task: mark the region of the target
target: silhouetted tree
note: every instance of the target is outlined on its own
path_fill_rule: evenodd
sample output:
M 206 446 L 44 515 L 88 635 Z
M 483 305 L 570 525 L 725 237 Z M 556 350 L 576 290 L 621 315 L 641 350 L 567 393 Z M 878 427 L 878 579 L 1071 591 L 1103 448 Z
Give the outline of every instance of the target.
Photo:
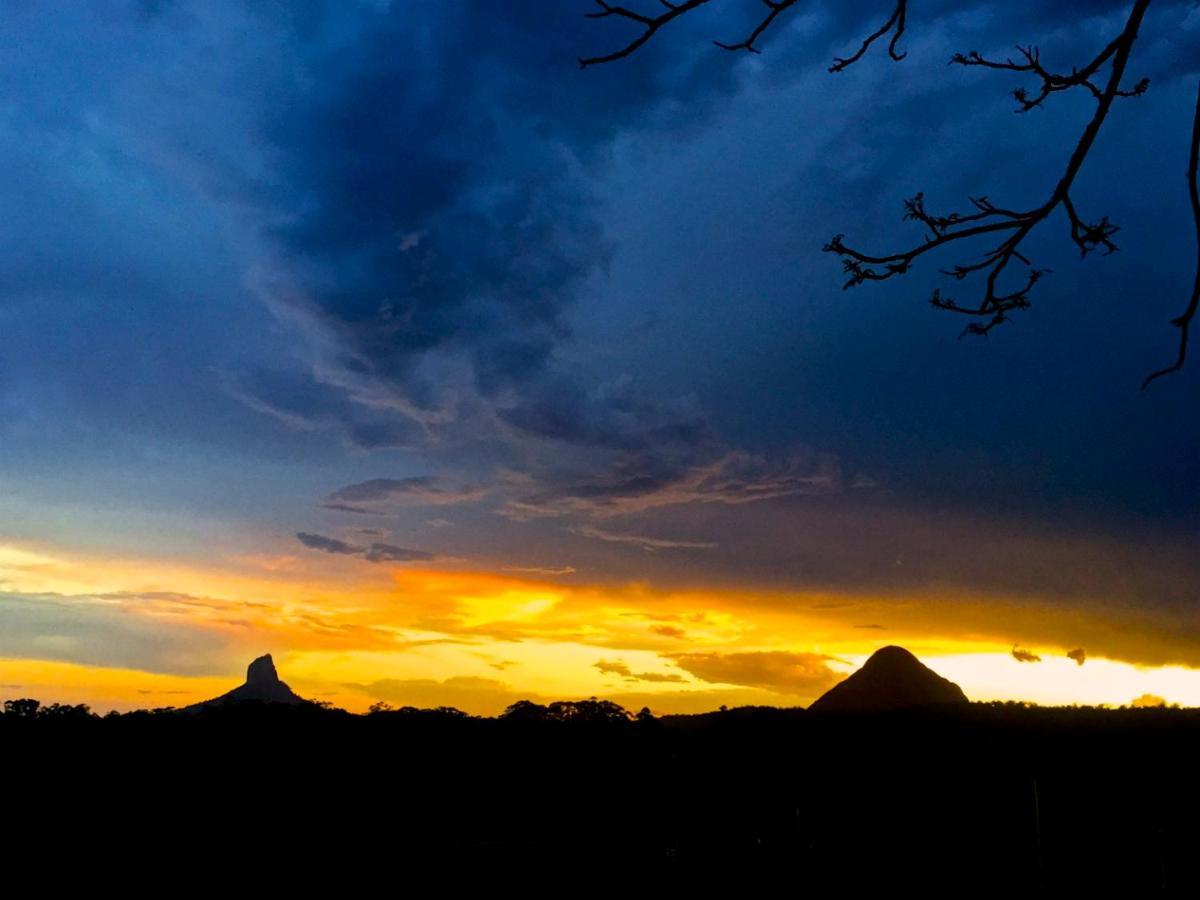
M 546 706 L 527 700 L 520 700 L 507 707 L 500 717 L 501 719 L 512 722 L 544 722 L 550 720 L 549 712 Z
M 40 705 L 41 705 L 39 700 L 27 698 L 8 700 L 4 702 L 4 712 L 6 716 L 12 716 L 15 718 L 33 718 L 37 716 Z
M 69 704 L 53 703 L 40 709 L 37 714 L 40 719 L 81 721 L 89 719 L 94 717 L 89 706 L 85 704 L 73 705 Z
M 1125 74 L 1151 0 L 1130 0 L 1124 26 L 1090 60 L 1065 70 L 1048 67 L 1035 44 L 1017 48 L 1017 56 L 994 60 L 974 51 L 954 54 L 950 62 L 961 66 L 1015 73 L 1030 80 L 1032 88 L 1021 86 L 1012 91 L 1019 113 L 1041 108 L 1053 95 L 1080 90 L 1094 97 L 1095 111 L 1078 138 L 1064 170 L 1043 202 L 1031 208 L 1009 208 L 983 196 L 971 197 L 967 212 L 932 213 L 920 193 L 905 202 L 905 219 L 922 227 L 922 238 L 895 252 L 867 252 L 836 234 L 823 249 L 840 257 L 847 277 L 846 289 L 907 274 L 920 258 L 964 241 L 993 239 L 998 242 L 978 256 L 940 270 L 952 281 L 982 280 L 979 298 L 966 303 L 935 288 L 930 301 L 935 308 L 971 318 L 962 334 L 985 335 L 1017 311 L 1029 308 L 1031 291 L 1049 271 L 1036 265 L 1022 248 L 1031 233 L 1060 209 L 1066 216 L 1070 236 L 1083 258 L 1096 250 L 1108 255 L 1118 249 L 1113 239 L 1120 229 L 1105 216 L 1093 217 L 1079 211 L 1073 191 L 1075 182 L 1116 100 L 1143 95 L 1150 85 L 1146 77 L 1128 84 Z M 602 0 L 595 0 L 599 8 L 587 17 L 624 19 L 637 28 L 636 37 L 612 52 L 578 60 L 583 68 L 615 61 L 634 53 L 672 22 L 711 0 L 660 0 L 652 13 Z M 1196 232 L 1197 273 L 1192 293 L 1183 313 L 1170 323 L 1179 330 L 1178 354 L 1172 363 L 1145 378 L 1143 389 L 1157 378 L 1180 370 L 1186 362 L 1190 326 L 1200 306 L 1200 190 L 1196 185 L 1200 153 L 1200 97 L 1198 93 L 1187 179 Z M 877 42 L 885 45 L 889 57 L 898 62 L 907 56 L 899 48 L 908 23 L 908 0 L 891 0 L 888 17 L 847 56 L 835 58 L 828 71 L 841 73 L 864 57 Z M 725 51 L 760 53 L 759 42 L 769 29 L 798 6 L 798 0 L 761 0 L 766 10 L 753 29 L 740 40 L 712 42 Z
M 615 702 L 590 698 L 586 700 L 574 701 L 562 701 L 551 703 L 548 707 L 549 717 L 555 721 L 588 724 L 606 724 L 627 723 L 631 721 L 631 714 Z
M 500 717 L 506 721 L 517 722 L 541 722 L 593 724 L 629 723 L 632 719 L 631 713 L 612 701 L 593 699 L 574 701 L 557 701 L 544 706 L 527 700 L 519 701 L 509 706 Z

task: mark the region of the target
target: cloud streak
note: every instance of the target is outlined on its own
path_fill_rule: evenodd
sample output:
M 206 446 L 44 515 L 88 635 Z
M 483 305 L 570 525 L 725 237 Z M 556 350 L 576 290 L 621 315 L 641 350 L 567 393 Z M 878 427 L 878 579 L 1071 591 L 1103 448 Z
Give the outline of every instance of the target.
M 610 543 L 633 544 L 647 550 L 672 549 L 699 549 L 704 550 L 717 548 L 718 544 L 712 541 L 690 541 L 659 538 L 621 532 L 616 532 L 592 526 L 580 526 L 567 529 L 572 533 L 585 537 Z
M 755 652 L 693 652 L 674 654 L 670 657 L 678 666 L 699 679 L 712 683 L 739 685 L 762 688 L 780 693 L 805 697 L 814 697 L 829 689 L 844 677 L 827 665 L 835 659 L 822 654 L 779 651 Z
M 628 665 L 621 661 L 613 661 L 600 659 L 594 664 L 594 668 L 605 674 L 618 676 L 629 681 L 639 681 L 657 683 L 687 683 L 687 679 L 677 673 L 633 672 Z
M 330 494 L 319 503 L 325 509 L 368 515 L 384 515 L 401 507 L 447 506 L 478 502 L 488 495 L 490 487 L 477 485 L 461 485 L 439 476 L 417 476 L 400 479 L 379 478 L 349 485 Z
M 373 543 L 367 546 L 362 546 L 314 533 L 298 532 L 295 536 L 299 542 L 310 549 L 336 555 L 358 557 L 373 563 L 396 562 L 423 562 L 435 560 L 437 555 L 424 551 L 416 550 L 383 543 Z
M 625 459 L 603 480 L 562 485 L 515 499 L 508 504 L 505 513 L 516 519 L 579 514 L 603 517 L 643 513 L 658 508 L 694 504 L 717 504 L 735 506 L 800 495 L 827 495 L 841 491 L 841 477 L 836 461 L 827 456 L 799 455 L 773 459 L 740 451 L 729 451 L 705 463 L 676 465 L 664 460 L 642 457 Z

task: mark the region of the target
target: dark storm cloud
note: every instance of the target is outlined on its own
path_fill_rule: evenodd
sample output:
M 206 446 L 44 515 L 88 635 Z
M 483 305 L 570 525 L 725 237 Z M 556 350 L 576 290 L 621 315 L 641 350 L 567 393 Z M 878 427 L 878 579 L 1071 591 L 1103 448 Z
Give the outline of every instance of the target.
M 433 554 L 423 551 L 415 550 L 382 543 L 373 543 L 365 547 L 356 545 L 337 539 L 313 533 L 299 532 L 295 536 L 305 546 L 311 549 L 332 554 L 359 557 L 373 563 L 393 562 L 431 561 L 437 557 Z
M 662 410 L 662 398 L 639 397 L 628 387 L 605 391 L 551 369 L 551 353 L 570 336 L 562 318 L 584 280 L 607 261 L 613 236 L 601 233 L 594 190 L 595 165 L 618 134 L 661 119 L 664 108 L 673 109 L 672 128 L 697 122 L 733 88 L 736 58 L 713 52 L 705 38 L 713 28 L 741 29 L 751 15 L 738 9 L 688 17 L 643 53 L 601 71 L 578 73 L 564 64 L 581 44 L 598 45 L 620 36 L 622 29 L 586 23 L 572 4 L 517 3 L 464 10 L 444 6 L 332 7 L 316 3 L 292 20 L 300 92 L 274 106 L 265 128 L 276 162 L 276 265 L 260 286 L 273 306 L 308 331 L 315 347 L 312 392 L 323 396 L 320 423 L 341 424 L 361 447 L 404 445 L 414 437 L 379 423 L 358 423 L 361 410 L 415 420 L 427 428 L 444 426 L 464 412 L 461 384 L 496 402 L 500 422 L 532 437 L 628 450 L 703 439 L 710 427 L 694 408 L 681 417 Z M 816 43 L 788 25 L 771 36 L 777 51 L 789 41 L 807 61 L 831 35 L 855 33 L 878 12 L 869 4 L 851 4 L 819 11 L 830 18 Z M 259 384 L 244 393 L 285 417 L 291 411 Z M 936 4 L 923 11 L 927 28 L 959 4 Z M 1026 24 L 1045 25 L 1023 8 L 1013 15 Z M 789 72 L 789 55 L 780 52 L 772 63 Z M 499 398 L 513 387 L 521 391 L 515 403 Z
M 572 3 L 529 2 L 494 5 L 333 3 L 164 5 L 148 16 L 135 4 L 114 4 L 102 13 L 30 6 L 5 19 L 2 70 L 13 100 L 0 150 L 0 182 L 14 211 L 0 227 L 7 255 L 0 282 L 0 313 L 14 309 L 14 349 L 0 364 L 0 379 L 71 382 L 70 395 L 102 421 L 189 430 L 235 442 L 255 419 L 231 417 L 210 381 L 220 371 L 227 394 L 297 431 L 339 433 L 352 447 L 370 450 L 428 444 L 434 431 L 495 402 L 534 423 L 556 399 L 560 382 L 590 378 L 547 374 L 547 360 L 570 331 L 562 319 L 583 281 L 605 264 L 613 246 L 598 225 L 595 185 L 612 140 L 629 127 L 675 128 L 702 118 L 733 85 L 733 69 L 687 54 L 657 54 L 596 77 L 583 77 L 573 60 L 595 31 Z M 271 333 L 246 286 L 266 300 L 285 330 Z M 54 368 L 46 348 L 73 355 L 73 366 Z M 166 361 L 179 367 L 178 377 L 160 377 Z
M 563 377 L 553 377 L 539 383 L 537 392 L 512 407 L 498 411 L 500 420 L 519 434 L 534 438 L 630 453 L 693 447 L 713 440 L 712 430 L 695 397 L 689 396 L 672 400 L 652 399 L 639 392 L 629 377 L 591 386 Z
M 339 430 L 355 446 L 370 449 L 418 444 L 469 406 L 458 391 L 470 389 L 497 403 L 500 421 L 520 432 L 574 442 L 631 445 L 694 439 L 708 426 L 695 415 L 625 431 L 631 401 L 652 409 L 663 398 L 593 397 L 593 378 L 554 371 L 553 353 L 570 335 L 562 316 L 622 236 L 602 233 L 599 179 L 616 139 L 632 133 L 689 134 L 740 87 L 746 60 L 714 49 L 709 39 L 737 33 L 759 13 L 754 4 L 720 5 L 683 17 L 636 55 L 615 65 L 579 73 L 573 60 L 628 37 L 629 22 L 585 20 L 586 0 L 471 5 L 312 2 L 296 4 L 161 6 L 148 16 L 139 4 L 118 4 L 104 15 L 29 8 L 14 16 L 6 74 L 19 102 L 5 162 L 17 212 L 4 236 L 13 264 L 5 267 L 5 296 L 85 291 L 106 298 L 138 297 L 138 315 L 149 316 L 167 285 L 188 284 L 180 297 L 230 295 L 228 280 L 214 284 L 209 250 L 182 224 L 159 239 L 158 223 L 193 223 L 197 196 L 243 211 L 269 245 L 251 280 L 277 313 L 311 340 L 294 371 L 267 374 L 240 366 L 234 393 L 254 408 L 302 430 Z M 983 20 L 1000 47 L 1054 33 L 1061 24 L 1122 9 L 1118 0 L 1085 3 L 991 5 L 932 2 L 913 12 L 908 40 L 917 51 L 930 33 L 977 30 Z M 805 4 L 773 29 L 761 62 L 768 84 L 823 65 L 828 47 L 851 40 L 879 17 L 877 3 Z M 202 357 L 231 334 L 224 306 L 179 304 L 178 358 Z M 927 98 L 898 98 L 904 118 L 918 118 Z M 137 340 L 134 328 L 109 328 L 106 341 Z M 894 72 L 910 78 L 924 61 L 914 55 Z M 878 141 L 874 159 L 905 149 L 891 141 Z M 202 223 L 215 232 L 221 220 L 209 209 Z M 260 250 L 239 231 L 230 243 Z M 139 357 L 114 349 L 103 362 Z M 192 326 L 206 309 L 201 341 Z M 201 359 L 189 369 L 205 372 L 213 360 Z M 854 132 L 858 117 L 840 125 Z
M 735 364 L 719 378 L 726 398 L 666 395 L 569 367 L 555 354 L 572 343 L 565 314 L 623 237 L 601 228 L 603 198 L 597 177 L 616 138 L 665 123 L 685 134 L 736 89 L 737 58 L 708 52 L 707 38 L 737 21 L 690 16 L 635 57 L 602 70 L 568 74 L 561 60 L 578 43 L 598 47 L 623 32 L 594 29 L 568 4 L 518 4 L 465 12 L 445 7 L 356 9 L 304 19 L 305 29 L 291 35 L 304 90 L 289 92 L 263 130 L 277 161 L 272 263 L 259 285 L 282 319 L 298 323 L 311 342 L 311 364 L 292 389 L 246 392 L 264 406 L 309 428 L 340 428 L 358 447 L 415 446 L 473 417 L 470 429 L 498 427 L 512 443 L 561 445 L 561 461 L 526 463 L 527 491 L 514 486 L 504 512 L 514 518 L 635 514 L 694 503 L 741 504 L 790 496 L 842 492 L 840 466 L 832 459 L 791 463 L 734 448 L 780 444 L 779 433 L 848 452 L 890 486 L 898 475 L 909 494 L 953 493 L 960 504 L 1015 502 L 1014 486 L 1035 498 L 1123 491 L 1141 505 L 1171 502 L 1157 485 L 1110 486 L 1114 464 L 1129 468 L 1162 449 L 1133 430 L 1113 442 L 1104 411 L 1088 412 L 1092 452 L 1078 453 L 1079 429 L 1059 427 L 1055 404 L 1036 400 L 1052 379 L 1033 361 L 1058 358 L 1054 341 L 1003 336 L 1000 351 L 976 349 L 976 360 L 941 366 L 931 356 L 957 352 L 918 338 L 917 330 L 939 327 L 909 311 L 885 312 L 882 291 L 852 297 L 879 325 L 864 336 L 862 313 L 834 325 L 803 355 L 789 346 L 783 366 L 763 371 L 751 350 L 770 325 L 750 338 L 721 335 Z M 863 240 L 882 247 L 899 240 L 892 221 L 900 192 L 940 176 L 947 205 L 979 187 L 968 160 L 988 160 L 987 190 L 1022 196 L 1055 174 L 1021 149 L 1034 135 L 1049 159 L 1078 135 L 1069 100 L 1037 117 L 1013 117 L 1004 93 L 1021 81 L 1007 73 L 947 71 L 942 61 L 953 49 L 1007 50 L 1015 40 L 1044 40 L 1046 59 L 1077 60 L 1108 34 L 1121 2 L 1089 4 L 930 4 L 910 21 L 908 60 L 897 66 L 879 60 L 836 79 L 837 88 L 883 78 L 905 84 L 826 116 L 819 96 L 836 83 L 819 75 L 804 113 L 828 142 L 818 165 L 796 172 L 799 210 L 845 210 Z M 816 10 L 823 24 L 779 30 L 761 61 L 765 79 L 805 79 L 829 43 L 856 33 L 879 13 L 872 3 L 848 3 Z M 973 386 L 986 379 L 985 353 L 1004 354 L 1016 385 L 981 403 Z M 1179 63 L 1147 38 L 1138 70 L 1159 79 Z M 742 111 L 736 119 L 748 147 L 775 139 Z M 1072 268 L 1043 303 L 1065 309 L 1079 270 Z M 758 416 L 733 442 L 717 436 L 749 404 Z M 1033 486 L 1023 465 L 1036 444 L 1042 478 Z M 786 234 L 811 232 L 811 218 L 776 222 Z M 927 289 L 915 280 L 894 289 L 910 300 Z M 793 412 L 797 384 L 805 386 L 803 418 Z M 1138 101 L 1123 105 L 1120 116 L 1142 115 Z M 980 465 L 979 453 L 1015 462 Z M 664 240 L 655 255 L 669 258 L 675 245 Z M 850 485 L 874 486 L 873 478 L 855 474 Z M 339 509 L 371 508 L 332 499 Z M 753 258 L 731 261 L 751 272 Z M 593 466 L 595 450 L 613 455 Z
M 590 169 L 616 134 L 666 103 L 695 105 L 689 117 L 702 116 L 709 96 L 732 83 L 729 66 L 707 66 L 690 56 L 650 57 L 594 80 L 576 72 L 570 47 L 583 33 L 579 7 L 521 2 L 501 5 L 394 4 L 386 6 L 312 4 L 291 19 L 295 69 L 290 96 L 276 98 L 264 126 L 274 161 L 277 259 L 259 286 L 281 317 L 297 322 L 312 340 L 314 381 L 337 392 L 343 404 L 392 413 L 434 428 L 458 416 L 456 393 L 468 388 L 488 399 L 538 379 L 567 330 L 561 315 L 584 279 L 605 263 L 612 250 L 597 221 Z M 547 411 L 537 405 L 510 413 L 516 427 L 551 428 Z

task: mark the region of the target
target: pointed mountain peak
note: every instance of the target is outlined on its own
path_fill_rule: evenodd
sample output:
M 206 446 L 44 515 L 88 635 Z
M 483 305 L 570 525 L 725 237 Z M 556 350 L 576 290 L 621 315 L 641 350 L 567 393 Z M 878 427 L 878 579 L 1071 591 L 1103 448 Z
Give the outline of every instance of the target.
M 268 686 L 278 684 L 280 680 L 271 655 L 268 653 L 253 660 L 248 666 L 246 680 L 246 686 Z
M 827 692 L 808 708 L 812 711 L 863 711 L 895 709 L 944 704 L 964 704 L 968 702 L 960 687 L 928 668 L 906 649 L 896 646 L 888 646 L 878 650 L 855 672 Z
M 234 704 L 250 701 L 261 703 L 301 704 L 310 702 L 294 693 L 286 683 L 280 680 L 271 655 L 265 654 L 252 661 L 247 669 L 246 680 L 244 684 L 219 697 L 184 708 L 193 711 L 207 708 Z

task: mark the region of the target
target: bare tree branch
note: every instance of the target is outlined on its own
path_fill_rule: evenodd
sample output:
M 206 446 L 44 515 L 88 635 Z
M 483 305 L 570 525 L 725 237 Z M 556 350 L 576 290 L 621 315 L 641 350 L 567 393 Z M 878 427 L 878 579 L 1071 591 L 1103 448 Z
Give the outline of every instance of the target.
M 906 54 L 897 51 L 897 44 L 904 34 L 906 25 L 907 5 L 907 0 L 899 0 L 891 16 L 882 27 L 868 36 L 854 54 L 845 58 L 836 58 L 828 71 L 832 73 L 841 72 L 861 59 L 876 40 L 892 31 L 892 37 L 888 46 L 888 54 L 894 61 L 899 61 L 905 58 Z
M 1181 370 L 1186 362 L 1190 327 L 1200 305 L 1200 188 L 1197 181 L 1197 171 L 1200 164 L 1200 89 L 1198 89 L 1197 103 L 1192 132 L 1190 159 L 1187 177 L 1197 240 L 1197 269 L 1195 281 L 1189 304 L 1183 314 L 1172 321 L 1172 325 L 1180 330 L 1179 349 L 1176 361 L 1171 365 L 1148 376 L 1142 384 L 1143 391 L 1156 379 Z
M 1150 84 L 1144 77 L 1128 88 L 1122 86 L 1129 59 L 1151 0 L 1130 0 L 1130 10 L 1123 30 L 1083 67 L 1064 73 L 1047 68 L 1036 45 L 1016 46 L 1017 56 L 991 59 L 976 51 L 954 54 L 951 64 L 1018 73 L 1038 80 L 1034 91 L 1021 86 L 1012 91 L 1020 114 L 1043 107 L 1052 96 L 1079 88 L 1090 94 L 1098 104 L 1068 160 L 1064 173 L 1045 202 L 1033 209 L 1015 210 L 997 206 L 984 196 L 970 198 L 969 212 L 934 215 L 927 210 L 922 192 L 905 201 L 905 219 L 920 223 L 927 230 L 922 242 L 904 251 L 874 256 L 848 245 L 839 233 L 823 249 L 840 256 L 847 279 L 843 289 L 906 274 L 922 256 L 951 244 L 993 236 L 999 241 L 975 260 L 940 271 L 958 282 L 980 274 L 984 275 L 984 294 L 978 302 L 965 305 L 935 289 L 930 300 L 933 307 L 975 318 L 961 334 L 985 335 L 1015 312 L 1030 307 L 1029 293 L 1050 270 L 1036 267 L 1022 251 L 1022 242 L 1060 207 L 1066 215 L 1071 239 L 1083 257 L 1098 249 L 1104 256 L 1118 251 L 1114 238 L 1120 229 L 1105 216 L 1093 222 L 1080 215 L 1071 192 L 1076 179 L 1116 99 L 1142 96 Z M 580 59 L 582 68 L 627 57 L 647 43 L 661 28 L 709 0 L 657 0 L 666 10 L 652 16 L 603 0 L 595 0 L 600 11 L 588 14 L 589 18 L 619 17 L 641 25 L 642 32 L 622 48 L 605 55 Z M 1200 192 L 1197 187 L 1197 170 L 1200 153 L 1200 100 L 1198 96 L 1188 177 L 1196 228 L 1198 261 L 1195 285 L 1187 309 L 1170 324 L 1181 330 L 1176 362 L 1144 379 L 1143 390 L 1158 378 L 1179 371 L 1186 362 L 1190 326 L 1200 307 Z M 874 44 L 886 38 L 889 58 L 899 61 L 907 55 L 897 49 L 907 25 L 907 0 L 896 0 L 891 16 L 850 55 L 835 58 L 828 71 L 841 72 L 861 60 Z M 712 42 L 723 50 L 759 53 L 758 40 L 800 0 L 760 0 L 768 11 L 745 38 L 734 43 Z M 1025 271 L 1011 287 L 999 286 L 1019 267 Z
M 705 4 L 709 0 L 681 0 L 677 2 L 658 0 L 666 10 L 656 15 L 649 15 L 602 0 L 594 0 L 600 8 L 597 12 L 585 14 L 589 18 L 597 19 L 611 17 L 623 18 L 642 26 L 642 32 L 625 46 L 608 54 L 579 59 L 582 68 L 614 61 L 629 56 L 649 41 L 661 28 L 683 15 Z M 897 46 L 905 30 L 907 7 L 907 0 L 897 0 L 893 13 L 881 28 L 867 37 L 857 51 L 849 57 L 836 59 L 828 71 L 839 72 L 861 59 L 875 41 L 892 33 L 887 52 L 893 60 L 902 60 L 906 55 L 897 51 Z M 713 45 L 728 51 L 744 51 L 756 54 L 761 53 L 756 43 L 781 15 L 798 4 L 801 0 L 761 0 L 768 12 L 744 39 L 734 42 L 713 41 Z
M 1056 76 L 1043 69 L 1035 49 L 1025 51 L 1025 63 L 985 61 L 978 53 L 954 57 L 957 63 L 1035 73 L 1043 78 L 1043 91 L 1033 101 L 1025 97 L 1024 108 L 1036 107 L 1052 92 L 1076 86 L 1091 87 L 1098 100 L 1097 109 L 1082 134 L 1068 162 L 1066 170 L 1046 202 L 1033 209 L 1021 212 L 996 207 L 986 198 L 972 199 L 975 213 L 932 216 L 926 211 L 921 193 L 906 202 L 906 219 L 920 222 L 928 228 L 924 242 L 910 249 L 888 255 L 870 255 L 844 244 L 844 235 L 836 235 L 823 249 L 841 256 L 848 279 L 845 288 L 906 274 L 919 257 L 953 243 L 996 234 L 1002 240 L 975 262 L 957 265 L 943 273 L 960 281 L 974 274 L 986 271 L 985 292 L 979 303 L 965 306 L 935 290 L 930 301 L 934 307 L 987 320 L 969 324 L 962 334 L 986 335 L 992 328 L 1008 320 L 1011 312 L 1029 307 L 1029 292 L 1049 270 L 1036 268 L 1020 251 L 1024 239 L 1062 205 L 1070 222 L 1071 237 L 1083 256 L 1100 247 L 1108 254 L 1118 249 L 1111 239 L 1118 229 L 1105 217 L 1094 223 L 1085 221 L 1077 211 L 1070 192 L 1076 178 L 1117 97 L 1140 94 L 1146 89 L 1144 80 L 1132 91 L 1123 91 L 1121 85 L 1127 64 L 1150 0 L 1135 0 L 1123 31 L 1089 65 L 1070 76 Z M 1027 269 L 1022 282 L 1006 293 L 997 285 L 1014 262 Z M 1103 89 L 1096 87 L 1090 80 L 1109 62 L 1109 77 Z
M 708 0 L 685 0 L 679 3 L 672 3 L 667 0 L 659 0 L 667 10 L 663 13 L 654 17 L 641 14 L 619 5 L 611 5 L 605 0 L 595 0 L 601 11 L 585 14 L 587 18 L 597 19 L 615 16 L 639 23 L 644 27 L 643 33 L 621 49 L 605 55 L 579 59 L 581 68 L 614 61 L 629 56 L 652 38 L 659 29 L 676 18 L 708 2 Z
M 795 4 L 799 0 L 761 0 L 769 9 L 768 13 L 754 29 L 746 39 L 737 43 L 731 44 L 716 41 L 712 42 L 720 48 L 731 51 L 743 50 L 756 54 L 762 52 L 754 46 L 758 39 L 773 23 L 777 16 Z
M 1027 112 L 1042 105 L 1051 94 L 1082 86 L 1090 92 L 1099 103 L 1104 93 L 1091 79 L 1119 51 L 1124 34 L 1115 39 L 1086 66 L 1080 70 L 1073 70 L 1070 75 L 1060 75 L 1047 70 L 1041 63 L 1039 47 L 1031 46 L 1016 48 L 1025 62 L 1016 62 L 1010 57 L 1002 61 L 987 59 L 976 51 L 955 54 L 951 61 L 955 64 L 1034 74 L 1041 79 L 1041 87 L 1032 97 L 1024 87 L 1016 88 L 1012 93 L 1018 104 L 1018 112 Z M 1129 91 L 1118 90 L 1116 95 L 1124 97 L 1142 95 L 1150 85 L 1148 79 L 1142 79 Z

